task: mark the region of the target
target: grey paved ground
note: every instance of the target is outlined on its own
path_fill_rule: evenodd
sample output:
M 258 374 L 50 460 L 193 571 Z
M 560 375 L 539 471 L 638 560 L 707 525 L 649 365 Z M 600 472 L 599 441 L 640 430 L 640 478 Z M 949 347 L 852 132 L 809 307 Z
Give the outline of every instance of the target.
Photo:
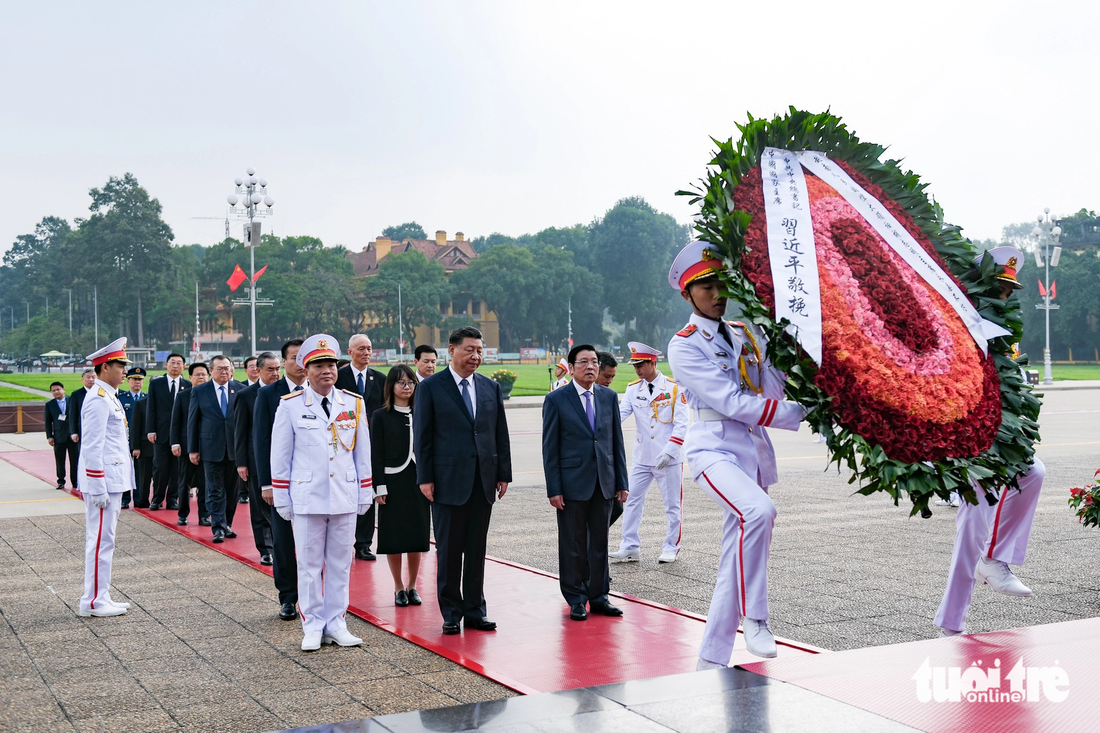
M 82 516 L 23 516 L 35 491 L 52 500 L 48 486 L 5 473 L 0 478 L 0 517 L 0 551 L 0 727 L 31 730 L 103 729 L 108 730 L 264 730 L 503 697 L 508 691 L 434 655 L 352 618 L 351 629 L 367 640 L 364 649 L 326 649 L 310 656 L 299 653 L 300 626 L 275 620 L 275 596 L 269 578 L 140 517 L 124 514 L 114 594 L 136 604 L 124 619 L 79 619 L 73 613 L 82 583 Z M 852 496 L 845 476 L 824 472 L 824 449 L 806 434 L 774 433 L 782 480 L 772 491 L 780 511 L 772 551 L 770 590 L 773 629 L 783 636 L 835 650 L 929 638 L 953 540 L 954 509 L 940 507 L 931 520 L 912 519 L 884 498 Z M 1018 575 L 1037 592 L 1033 599 L 1009 599 L 979 587 L 969 620 L 972 632 L 1100 616 L 1100 532 L 1080 528 L 1065 503 L 1069 487 L 1087 482 L 1100 464 L 1100 439 L 1095 428 L 1100 410 L 1100 390 L 1050 392 L 1044 412 L 1041 456 L 1049 467 L 1026 565 Z M 642 528 L 644 563 L 613 566 L 613 589 L 705 614 L 717 564 L 720 512 L 689 479 L 685 481 L 684 549 L 678 562 L 658 568 L 654 563 L 663 531 L 663 515 L 654 489 Z M 555 527 L 542 487 L 537 409 L 509 410 L 517 484 L 494 511 L 489 550 L 491 554 L 556 572 Z M 34 446 L 34 435 L 0 439 L 0 450 Z M 71 509 L 66 502 L 42 502 L 38 506 Z

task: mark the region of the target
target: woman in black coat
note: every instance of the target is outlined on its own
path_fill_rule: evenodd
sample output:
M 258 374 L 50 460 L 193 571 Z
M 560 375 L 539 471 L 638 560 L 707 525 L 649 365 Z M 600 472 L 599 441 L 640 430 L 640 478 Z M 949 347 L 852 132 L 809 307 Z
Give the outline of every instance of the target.
M 388 494 L 378 497 L 378 534 L 377 553 L 386 555 L 395 588 L 395 606 L 421 605 L 422 600 L 415 586 L 421 562 L 421 554 L 430 550 L 430 504 L 419 489 L 412 446 L 412 409 L 416 378 L 409 366 L 397 365 L 388 372 L 384 387 L 384 406 L 373 413 L 370 420 L 373 482 L 375 486 L 385 486 Z M 402 575 L 402 554 L 407 555 L 408 581 Z

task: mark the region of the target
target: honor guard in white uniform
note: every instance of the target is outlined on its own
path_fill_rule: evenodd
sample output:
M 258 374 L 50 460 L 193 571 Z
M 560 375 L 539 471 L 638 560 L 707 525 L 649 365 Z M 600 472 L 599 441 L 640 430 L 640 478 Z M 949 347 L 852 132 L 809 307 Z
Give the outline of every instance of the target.
M 933 622 L 941 629 L 940 636 L 953 636 L 964 632 L 974 590 L 978 580 L 987 583 L 994 590 L 1009 596 L 1028 597 L 1033 592 L 1017 578 L 1008 566 L 1024 563 L 1034 515 L 1045 474 L 1045 465 L 1036 457 L 1028 471 L 1018 477 L 1019 490 L 1007 487 L 1001 490 L 993 505 L 982 490 L 977 490 L 978 504 L 961 501 L 956 517 L 957 530 L 945 592 Z M 1025 262 L 1023 253 L 1011 247 L 999 247 L 988 251 L 1000 271 L 997 277 L 1003 284 L 1002 297 L 1007 298 L 1013 291 L 1022 287 L 1016 279 L 1018 268 Z M 975 264 L 980 265 L 984 253 L 975 259 Z
M 684 389 L 672 378 L 661 373 L 656 366 L 660 352 L 640 342 L 629 342 L 631 364 L 640 378 L 630 383 L 620 404 L 620 418 L 624 424 L 630 415 L 634 414 L 636 431 L 629 482 L 629 494 L 623 510 L 622 538 L 618 551 L 609 553 L 610 558 L 619 562 L 640 560 L 640 544 L 639 531 L 646 495 L 654 480 L 660 490 L 667 519 L 667 533 L 657 562 L 667 563 L 676 561 L 681 541 L 682 470 L 682 448 L 689 424 L 687 398 Z
M 118 386 L 123 381 L 128 363 L 125 352 L 126 338 L 120 338 L 89 356 L 96 372 L 96 381 L 87 391 L 80 413 L 82 439 L 77 473 L 86 513 L 85 570 L 84 593 L 79 602 L 78 616 L 116 616 L 126 613 L 129 603 L 115 603 L 109 595 L 116 531 L 123 493 L 134 491 L 134 473 L 124 409 L 117 396 Z
M 555 367 L 555 380 L 552 386 L 552 390 L 557 389 L 571 382 L 571 375 L 569 371 L 569 365 L 563 356 Z
M 340 351 L 337 339 L 324 333 L 306 338 L 295 360 L 307 372 L 308 384 L 303 390 L 282 397 L 274 421 L 271 445 L 271 486 L 275 509 L 286 521 L 292 521 L 297 562 L 299 607 L 303 626 L 302 650 L 311 651 L 328 642 L 348 647 L 363 643 L 346 629 L 345 615 L 349 604 L 349 586 L 357 514 L 364 514 L 373 501 L 369 431 L 362 398 L 356 393 L 334 388 Z
M 761 335 L 744 324 L 723 321 L 727 301 L 717 274 L 723 266 L 709 243 L 695 241 L 686 246 L 676 258 L 669 274 L 669 284 L 694 306 L 689 323 L 671 339 L 668 349 L 669 362 L 678 381 L 687 391 L 688 404 L 694 411 L 695 421 L 688 431 L 686 455 L 694 479 L 726 513 L 718 574 L 699 655 L 699 669 L 729 666 L 740 619 L 744 618 L 744 634 L 748 651 L 757 656 L 776 657 L 776 644 L 768 625 L 767 568 L 776 509 L 766 489 L 778 479 L 775 457 L 766 427 L 796 430 L 807 411 L 801 405 L 783 400 L 785 377 L 764 357 L 765 343 Z

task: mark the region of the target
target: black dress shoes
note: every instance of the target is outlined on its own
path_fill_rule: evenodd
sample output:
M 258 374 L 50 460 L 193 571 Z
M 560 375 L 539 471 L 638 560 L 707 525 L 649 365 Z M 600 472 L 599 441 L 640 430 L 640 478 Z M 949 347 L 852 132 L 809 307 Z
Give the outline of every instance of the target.
M 238 503 L 241 504 L 248 504 L 249 502 L 249 497 L 246 495 L 241 495 L 238 499 Z
M 178 503 L 174 502 L 169 502 L 166 508 L 169 510 L 177 510 L 178 512 L 179 506 L 178 508 Z
M 180 526 L 187 526 L 188 522 L 188 519 L 184 517 L 179 517 L 176 523 Z
M 160 504 L 154 502 L 149 505 L 149 510 L 154 511 L 155 511 L 160 509 Z
M 273 561 L 271 553 L 262 553 L 260 559 L 260 564 L 264 566 L 273 566 Z
M 355 553 L 355 557 L 360 560 L 369 561 L 375 561 L 377 556 L 368 549 L 356 549 Z
M 217 530 L 213 532 L 212 543 L 220 543 L 224 542 L 225 538 L 225 533 L 221 530 Z
M 497 623 L 486 618 L 479 618 L 465 617 L 464 622 L 467 629 L 473 629 L 481 631 L 495 631 L 497 627 Z
M 209 517 L 205 517 L 207 518 L 200 518 L 199 523 L 200 526 L 211 526 L 211 521 Z
M 408 601 L 410 605 L 418 606 L 422 604 L 422 600 L 420 595 L 415 588 L 412 588 L 407 590 Z
M 614 617 L 620 617 L 623 615 L 623 611 L 619 608 L 611 604 L 607 601 L 590 601 L 590 607 L 592 612 L 597 614 Z
M 279 617 L 282 620 L 294 620 L 299 616 L 294 603 L 283 603 L 280 608 Z
M 409 605 L 410 601 L 407 592 L 403 589 L 395 592 L 395 606 L 401 607 L 405 607 Z
M 578 621 L 583 621 L 588 619 L 588 613 L 584 603 L 572 604 L 569 616 L 571 620 Z
M 236 538 L 237 534 L 230 528 L 230 529 L 225 530 L 225 537 L 228 538 Z
M 443 623 L 442 630 L 443 635 L 456 635 L 460 633 L 460 627 L 458 623 L 448 623 Z

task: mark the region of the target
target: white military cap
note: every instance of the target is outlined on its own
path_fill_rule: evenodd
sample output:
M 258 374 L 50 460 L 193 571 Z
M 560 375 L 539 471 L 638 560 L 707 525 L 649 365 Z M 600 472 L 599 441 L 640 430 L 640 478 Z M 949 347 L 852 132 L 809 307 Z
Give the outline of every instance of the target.
M 1018 282 L 1017 277 L 1018 270 L 1024 265 L 1024 254 L 1019 250 L 1009 246 L 1002 246 L 988 250 L 988 254 L 993 258 L 995 263 L 1001 270 L 996 276 L 996 278 L 1010 284 L 1015 290 L 1024 287 Z M 980 265 L 985 253 L 983 252 L 974 259 L 975 265 Z
M 632 366 L 646 361 L 650 361 L 656 363 L 661 352 L 640 342 L 633 342 L 628 342 L 628 347 L 631 351 L 629 362 Z
M 88 356 L 87 359 L 95 366 L 111 361 L 119 361 L 126 364 L 133 363 L 126 356 L 125 349 L 127 341 L 126 337 L 121 337 Z
M 679 291 L 686 289 L 689 284 L 703 278 L 715 275 L 725 269 L 714 245 L 700 240 L 696 240 L 686 245 L 676 257 L 670 270 L 668 280 L 671 287 Z
M 316 334 L 305 339 L 296 356 L 296 362 L 299 367 L 304 368 L 313 361 L 324 360 L 338 361 L 340 357 L 340 345 L 336 338 L 327 334 Z

